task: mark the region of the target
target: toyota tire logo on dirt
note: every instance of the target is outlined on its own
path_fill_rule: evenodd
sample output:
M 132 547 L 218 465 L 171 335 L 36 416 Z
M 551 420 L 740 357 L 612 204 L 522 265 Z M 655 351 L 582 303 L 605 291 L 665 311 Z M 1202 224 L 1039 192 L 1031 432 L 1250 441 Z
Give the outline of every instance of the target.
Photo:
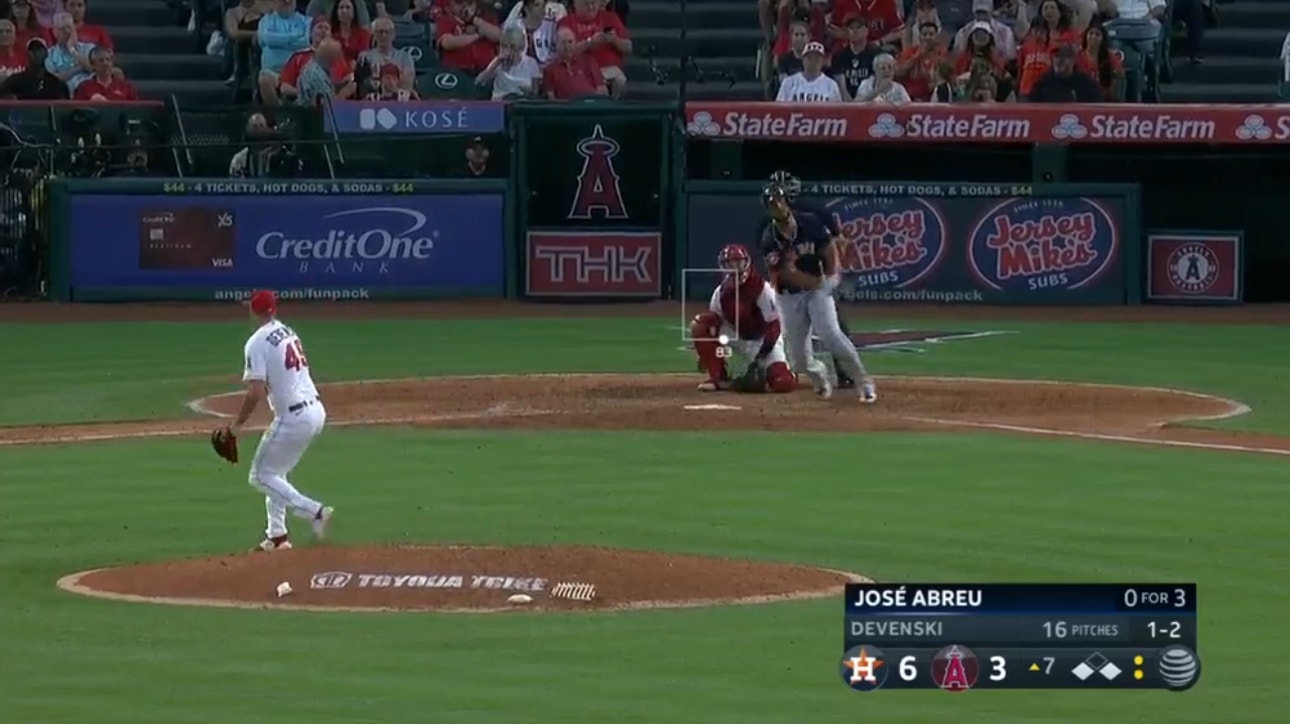
M 840 251 L 840 264 L 843 272 L 855 276 L 855 289 L 890 288 L 904 288 L 915 284 L 931 274 L 939 264 L 947 247 L 947 223 L 933 202 L 914 197 L 862 198 L 839 199 L 828 206 L 827 211 L 837 219 L 844 246 Z
M 968 248 L 969 266 L 978 281 L 996 291 L 1055 291 L 1079 289 L 1094 282 L 1119 259 L 1118 221 L 1098 203 L 1085 197 L 1035 199 L 1017 198 L 1004 201 L 986 213 L 974 228 Z

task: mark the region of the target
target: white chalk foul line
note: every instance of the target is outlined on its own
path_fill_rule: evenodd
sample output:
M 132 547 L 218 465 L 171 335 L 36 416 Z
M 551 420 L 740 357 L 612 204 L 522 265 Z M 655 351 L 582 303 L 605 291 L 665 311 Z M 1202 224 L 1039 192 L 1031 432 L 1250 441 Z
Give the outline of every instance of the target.
M 488 419 L 502 417 L 531 417 L 555 414 L 555 411 L 537 410 L 511 410 L 509 403 L 501 403 L 481 412 L 463 413 L 429 414 L 355 420 L 328 421 L 327 427 L 369 426 L 430 423 Z M 92 442 L 114 440 L 179 437 L 208 434 L 208 430 L 193 428 L 179 429 L 145 430 L 126 432 L 94 434 L 43 435 L 36 437 L 6 440 L 0 440 L 0 446 Z M 243 429 L 249 432 L 261 432 L 267 426 L 249 426 Z M 232 416 L 219 414 L 213 411 L 206 413 L 225 418 Z
M 1171 447 L 1290 456 L 1290 450 L 1219 443 L 1208 443 L 1135 437 L 1134 436 L 1061 430 L 997 423 L 950 420 L 912 416 L 904 416 L 905 420 L 949 426 L 956 426 L 1040 435 Z

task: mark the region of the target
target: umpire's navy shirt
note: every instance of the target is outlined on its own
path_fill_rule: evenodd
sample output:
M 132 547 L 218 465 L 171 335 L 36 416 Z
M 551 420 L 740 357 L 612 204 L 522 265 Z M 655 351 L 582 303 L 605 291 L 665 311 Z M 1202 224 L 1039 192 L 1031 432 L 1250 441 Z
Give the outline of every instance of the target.
M 806 274 L 817 277 L 823 277 L 823 261 L 825 252 L 832 243 L 832 237 L 828 228 L 816 212 L 794 209 L 790 212 L 796 220 L 797 230 L 795 239 L 789 239 L 782 235 L 771 221 L 764 226 L 759 241 L 759 247 L 765 259 L 767 268 L 776 278 L 775 288 L 778 293 L 793 294 L 804 292 L 801 288 L 785 282 L 782 272 L 786 251 L 793 250 L 797 255 L 795 267 Z

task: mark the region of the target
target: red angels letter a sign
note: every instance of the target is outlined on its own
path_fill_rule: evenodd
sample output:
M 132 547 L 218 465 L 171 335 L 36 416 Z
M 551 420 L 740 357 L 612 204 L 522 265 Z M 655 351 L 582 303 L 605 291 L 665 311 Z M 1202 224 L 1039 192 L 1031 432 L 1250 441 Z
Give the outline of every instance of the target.
M 612 162 L 621 148 L 617 141 L 605 135 L 601 124 L 595 124 L 591 135 L 581 140 L 575 147 L 584 160 L 582 170 L 577 179 L 578 187 L 567 219 L 628 219 L 619 183 L 620 179 Z

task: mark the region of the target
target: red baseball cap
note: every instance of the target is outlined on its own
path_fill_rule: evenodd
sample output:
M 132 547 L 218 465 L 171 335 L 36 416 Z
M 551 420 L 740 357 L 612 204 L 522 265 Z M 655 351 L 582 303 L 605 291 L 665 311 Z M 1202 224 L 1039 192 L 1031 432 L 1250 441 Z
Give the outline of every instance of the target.
M 277 298 L 273 291 L 266 290 L 258 290 L 253 292 L 249 299 L 249 304 L 253 313 L 263 316 L 275 313 L 277 305 Z

